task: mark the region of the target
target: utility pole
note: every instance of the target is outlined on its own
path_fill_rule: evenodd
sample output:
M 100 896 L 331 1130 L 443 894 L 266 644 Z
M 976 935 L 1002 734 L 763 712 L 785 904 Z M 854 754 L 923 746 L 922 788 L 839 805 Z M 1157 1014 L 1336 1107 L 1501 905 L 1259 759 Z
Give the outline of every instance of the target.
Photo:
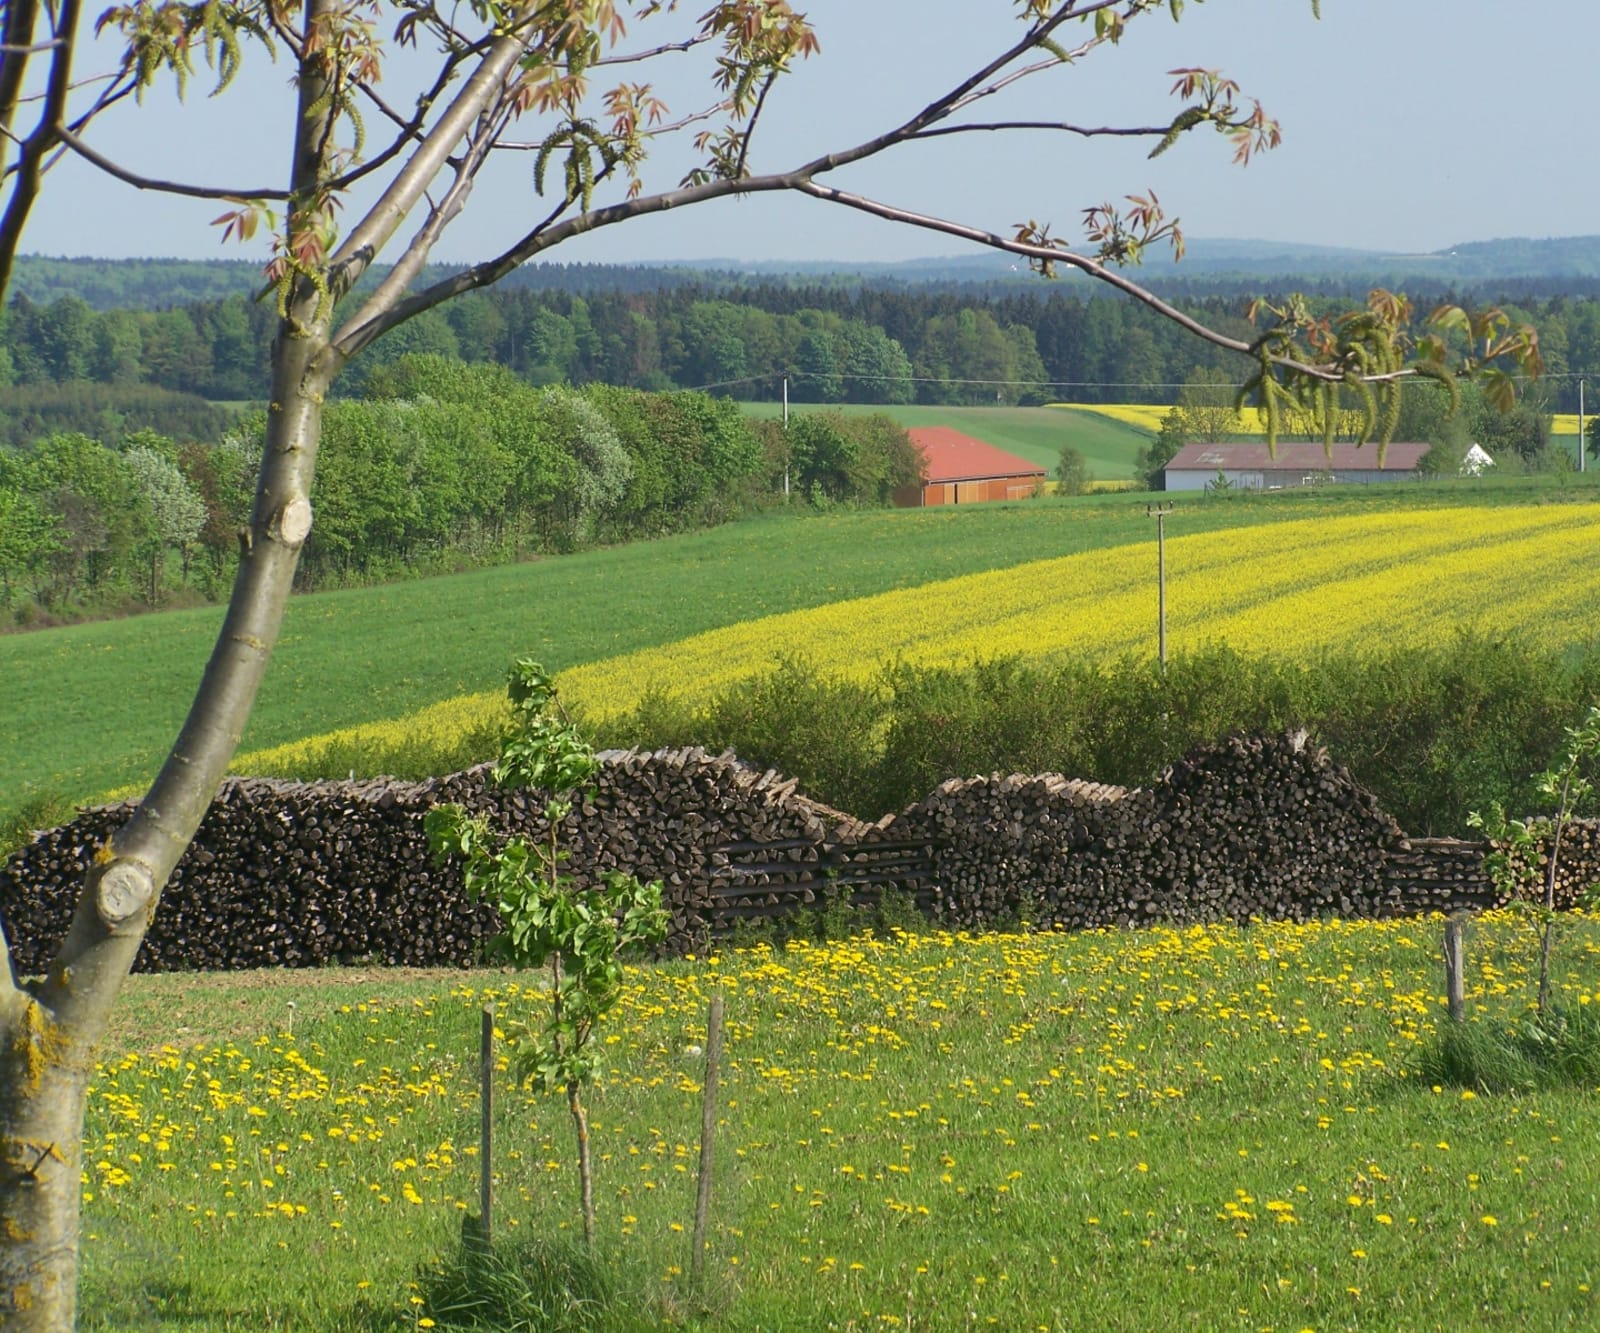
M 1586 472 L 1586 458 L 1584 420 L 1584 380 L 1580 376 L 1579 383 L 1578 438 L 1578 460 L 1580 473 Z
M 787 503 L 790 492 L 789 457 L 789 448 L 787 437 L 789 418 L 789 407 L 788 392 L 789 378 L 785 374 L 782 378 L 782 420 L 785 439 L 784 495 Z
M 1158 657 L 1161 670 L 1165 675 L 1167 661 L 1166 603 L 1165 592 L 1164 534 L 1164 519 L 1174 509 L 1171 501 L 1146 505 L 1146 516 L 1155 518 L 1157 523 L 1158 543 Z

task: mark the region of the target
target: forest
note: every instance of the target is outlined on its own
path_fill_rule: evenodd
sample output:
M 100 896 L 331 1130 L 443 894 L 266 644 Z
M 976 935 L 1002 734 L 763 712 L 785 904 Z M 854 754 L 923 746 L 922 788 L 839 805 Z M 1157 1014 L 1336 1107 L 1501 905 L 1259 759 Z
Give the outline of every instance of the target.
M 532 385 L 602 383 L 649 390 L 700 389 L 735 398 L 777 398 L 787 375 L 791 399 L 803 402 L 1010 404 L 1059 400 L 1168 402 L 1197 366 L 1239 380 L 1246 372 L 1245 358 L 1198 343 L 1161 317 L 1120 297 L 1084 297 L 1064 284 L 921 286 L 788 280 L 737 283 L 664 274 L 652 289 L 608 279 L 600 270 L 571 273 L 566 287 L 540 288 L 524 283 L 467 296 L 412 321 L 358 359 L 342 390 L 359 397 L 372 374 L 406 354 L 424 352 L 504 365 Z M 70 293 L 40 305 L 19 294 L 0 316 L 0 443 L 19 443 L 45 428 L 89 430 L 85 415 L 110 410 L 150 412 L 149 402 L 120 409 L 136 385 L 222 402 L 256 401 L 265 393 L 272 307 L 241 294 L 165 308 L 97 308 Z M 1578 376 L 1600 373 L 1600 300 L 1559 295 L 1498 302 L 1512 319 L 1538 328 L 1546 373 L 1534 392 L 1543 411 L 1578 411 Z M 1225 333 L 1249 337 L 1245 298 L 1235 293 L 1192 297 L 1179 304 Z M 1308 299 L 1330 314 L 1351 308 L 1359 297 L 1349 292 Z M 132 424 L 179 432 L 146 415 Z M 115 386 L 116 394 L 101 394 L 88 385 Z

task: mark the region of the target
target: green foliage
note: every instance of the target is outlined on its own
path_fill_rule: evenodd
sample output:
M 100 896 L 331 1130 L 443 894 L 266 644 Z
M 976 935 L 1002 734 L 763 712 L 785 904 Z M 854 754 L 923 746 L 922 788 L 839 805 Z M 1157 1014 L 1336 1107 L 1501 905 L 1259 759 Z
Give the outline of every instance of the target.
M 1591 1089 L 1600 1084 L 1600 1016 L 1594 1005 L 1535 1010 L 1514 1023 L 1493 1019 L 1440 1025 L 1421 1052 L 1417 1064 L 1418 1077 L 1430 1084 L 1487 1093 L 1526 1093 L 1558 1088 Z
M 889 503 L 896 489 L 921 483 L 924 461 L 903 427 L 885 413 L 851 414 L 831 410 L 792 413 L 786 428 L 773 420 L 761 421 L 757 429 L 777 486 L 787 469 L 791 490 L 809 499 L 818 509 L 840 504 L 879 506 Z
M 464 884 L 472 898 L 488 900 L 500 914 L 504 929 L 489 942 L 492 957 L 519 968 L 553 967 L 549 1017 L 541 1025 L 519 1027 L 516 1070 L 540 1092 L 586 1082 L 596 1062 L 588 1043 L 596 1021 L 616 1002 L 622 975 L 621 955 L 630 947 L 659 941 L 665 930 L 660 884 L 643 885 L 626 874 L 608 872 L 602 885 L 581 888 L 562 867 L 569 856 L 561 843 L 561 828 L 576 803 L 591 794 L 598 767 L 591 749 L 559 707 L 551 679 L 537 664 L 525 659 L 513 666 L 509 689 L 514 717 L 492 775 L 499 786 L 540 789 L 548 831 L 543 843 L 515 836 L 497 840 L 484 816 L 470 817 L 458 806 L 441 806 L 428 813 L 426 827 L 435 858 L 456 857 L 462 864 Z
M 537 663 L 525 658 L 514 664 L 507 684 L 513 717 L 492 776 L 498 786 L 541 791 L 547 832 L 541 842 L 518 836 L 497 838 L 485 816 L 470 817 L 459 805 L 436 806 L 424 820 L 434 858 L 459 860 L 467 894 L 495 906 L 503 928 L 489 943 L 490 955 L 519 969 L 550 967 L 548 1006 L 539 1020 L 508 1018 L 505 1025 L 513 1043 L 515 1075 L 541 1093 L 564 1088 L 576 1126 L 585 1236 L 593 1244 L 594 1221 L 587 1124 L 580 1093 L 598 1070 L 598 1057 L 591 1044 L 594 1028 L 621 996 L 622 955 L 631 948 L 658 943 L 667 931 L 659 881 L 646 885 L 630 874 L 607 870 L 598 885 L 581 886 L 563 867 L 570 855 L 562 844 L 562 830 L 575 805 L 592 795 L 598 767 L 592 749 L 560 707 L 551 678 Z
M 1071 444 L 1064 444 L 1061 449 L 1056 467 L 1059 494 L 1074 496 L 1085 494 L 1092 478 L 1082 454 Z
M 1507 818 L 1503 804 L 1491 800 L 1487 815 L 1474 810 L 1469 816 L 1469 825 L 1484 832 L 1494 848 L 1485 859 L 1485 869 L 1516 910 L 1532 919 L 1539 936 L 1538 1010 L 1544 1016 L 1548 1005 L 1550 958 L 1559 917 L 1555 895 L 1564 830 L 1573 816 L 1593 801 L 1594 785 L 1588 774 L 1600 763 L 1600 706 L 1592 706 L 1578 726 L 1565 728 L 1565 743 L 1554 765 L 1534 778 L 1535 791 L 1552 813 L 1520 819 Z M 1595 885 L 1589 887 L 1585 905 L 1591 905 Z
M 496 1333 L 580 1333 L 585 1330 L 615 1327 L 618 1319 L 629 1311 L 637 1311 L 640 1296 L 622 1292 L 604 1264 L 588 1251 L 539 1237 L 519 1236 L 489 1249 L 469 1237 L 450 1261 L 438 1262 L 424 1269 L 417 1284 L 422 1302 L 414 1317 L 431 1319 L 438 1328 L 492 1330 Z
M 149 385 L 99 384 L 81 381 L 64 383 L 44 382 L 0 390 L 0 447 L 22 447 L 56 432 L 76 432 L 111 441 L 139 429 L 150 429 L 174 438 L 215 441 L 230 424 L 234 414 L 194 395 Z
M 729 746 L 750 762 L 771 765 L 799 778 L 809 795 L 862 817 L 875 818 L 920 799 L 947 778 L 994 772 L 1056 773 L 1130 786 L 1146 783 L 1192 747 L 1238 731 L 1272 732 L 1304 724 L 1412 835 L 1464 835 L 1469 812 L 1489 794 L 1511 808 L 1531 808 L 1539 796 L 1530 775 L 1560 740 L 1567 722 L 1600 693 L 1600 655 L 1566 656 L 1465 633 L 1444 647 L 1329 655 L 1307 665 L 1215 647 L 1171 657 L 1165 674 L 1151 661 L 1098 662 L 1070 657 L 1040 664 L 1001 660 L 947 667 L 895 666 L 868 683 L 833 679 L 800 659 L 784 659 L 770 674 L 730 688 L 699 709 L 649 700 L 635 714 L 607 725 L 606 738 L 615 744 Z
M 1184 413 L 1175 408 L 1163 416 L 1159 433 L 1149 445 L 1140 449 L 1135 461 L 1135 473 L 1148 491 L 1163 491 L 1165 487 L 1164 468 L 1188 441 L 1188 426 Z

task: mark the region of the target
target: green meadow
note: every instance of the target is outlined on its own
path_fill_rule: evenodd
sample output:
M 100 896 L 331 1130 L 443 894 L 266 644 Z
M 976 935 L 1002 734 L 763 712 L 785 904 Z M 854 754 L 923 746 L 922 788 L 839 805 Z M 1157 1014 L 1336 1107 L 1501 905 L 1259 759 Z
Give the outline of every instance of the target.
M 1070 443 L 1084 458 L 1094 480 L 1125 480 L 1133 478 L 1135 455 L 1153 437 L 1145 430 L 1090 412 L 1069 408 L 978 407 L 940 407 L 920 405 L 859 406 L 841 405 L 825 409 L 853 413 L 885 413 L 907 428 L 947 426 L 1030 461 L 1053 475 L 1063 446 Z M 763 402 L 740 405 L 752 416 L 769 417 L 781 415 L 781 405 Z M 819 404 L 791 404 L 791 412 L 823 410 Z
M 601 1280 L 559 1280 L 580 1244 L 571 1126 L 563 1099 L 532 1097 L 497 1078 L 492 1163 L 496 1247 L 522 1265 L 558 1270 L 546 1314 L 524 1323 L 502 1302 L 482 1328 L 781 1330 L 1271 1330 L 1574 1329 L 1600 1322 L 1593 1220 L 1600 1205 L 1600 1098 L 1592 1086 L 1492 1095 L 1420 1078 L 1421 1055 L 1443 1019 L 1436 920 L 967 937 L 927 932 L 749 949 L 629 970 L 620 1006 L 602 1028 L 601 1085 L 591 1100 Z M 459 1327 L 440 1275 L 479 1205 L 479 1008 L 493 1001 L 499 1024 L 543 998 L 527 975 L 334 973 L 134 977 L 93 1086 L 85 1138 L 83 1328 L 359 1331 Z M 1468 1006 L 1472 1023 L 1523 1013 L 1530 999 L 1533 941 L 1527 924 L 1486 918 L 1468 932 Z M 708 999 L 727 1001 L 704 1283 L 690 1284 Z M 1554 974 L 1561 1003 L 1595 1005 L 1600 928 L 1586 920 L 1562 936 Z
M 501 687 L 508 662 L 529 653 L 559 671 L 743 621 L 1061 555 L 1153 541 L 1144 496 L 1100 495 L 982 506 L 757 519 L 702 533 L 439 578 L 295 598 L 242 748 L 259 749 L 366 722 L 402 718 L 440 701 Z M 183 717 L 222 614 L 207 608 L 0 636 L 0 808 L 49 792 L 77 801 L 136 782 L 152 773 Z M 1214 499 L 1180 497 L 1168 532 L 1192 533 L 1316 516 L 1428 505 L 1540 503 L 1591 497 L 1591 485 L 1534 478 L 1484 484 L 1446 483 Z

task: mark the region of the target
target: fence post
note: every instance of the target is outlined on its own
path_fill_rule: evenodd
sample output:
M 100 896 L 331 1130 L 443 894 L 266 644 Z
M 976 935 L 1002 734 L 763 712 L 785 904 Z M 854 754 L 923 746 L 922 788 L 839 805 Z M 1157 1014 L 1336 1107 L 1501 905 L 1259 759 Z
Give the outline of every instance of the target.
M 494 1037 L 494 1006 L 490 1004 L 483 1009 L 481 1017 L 480 1042 L 480 1177 L 479 1183 L 481 1240 L 486 1253 L 491 1247 L 492 1225 L 492 1093 L 494 1067 L 493 1041 Z
M 1464 937 L 1465 915 L 1457 913 L 1447 917 L 1444 926 L 1444 945 L 1443 949 L 1449 1018 L 1455 1022 L 1463 1022 L 1465 1017 L 1464 978 L 1465 961 L 1464 954 Z
M 712 1187 L 717 1088 L 721 1050 L 724 1000 L 722 994 L 715 994 L 710 1002 L 706 1050 L 706 1072 L 703 1091 L 702 1126 L 698 1173 L 696 1210 L 693 1234 L 693 1251 L 691 1257 L 691 1287 L 698 1289 L 702 1278 Z

